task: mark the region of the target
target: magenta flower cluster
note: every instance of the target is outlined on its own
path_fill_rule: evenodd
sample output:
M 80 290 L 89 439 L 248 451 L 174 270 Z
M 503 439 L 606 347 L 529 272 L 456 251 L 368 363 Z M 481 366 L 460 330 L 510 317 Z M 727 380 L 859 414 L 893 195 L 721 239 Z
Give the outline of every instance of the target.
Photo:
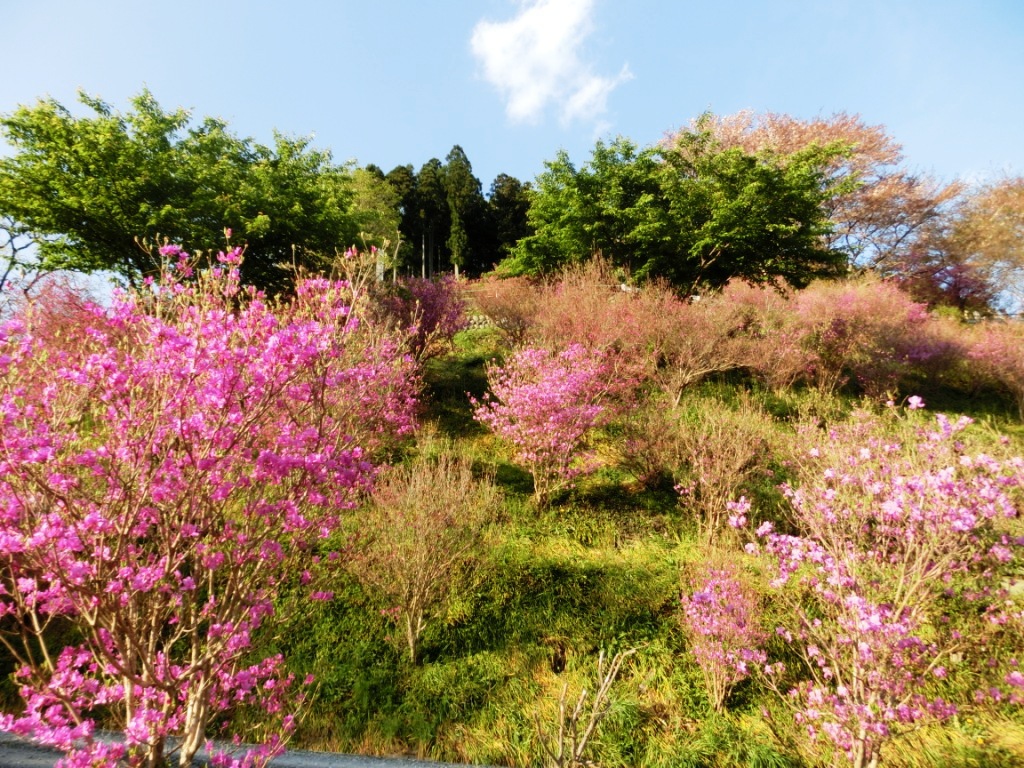
M 748 544 L 748 550 L 772 557 L 777 567 L 775 587 L 796 581 L 800 594 L 783 590 L 795 622 L 778 630 L 801 654 L 811 678 L 787 690 L 789 699 L 812 736 L 823 735 L 859 768 L 876 764 L 882 743 L 927 718 L 945 719 L 956 711 L 948 701 L 927 694 L 929 681 L 946 676 L 949 656 L 963 646 L 963 639 L 943 622 L 940 606 L 943 597 L 961 575 L 987 572 L 988 566 L 1014 558 L 1013 541 L 995 532 L 993 521 L 1018 515 L 1012 494 L 1022 481 L 1024 463 L 1018 458 L 1000 461 L 985 455 L 968 455 L 959 436 L 971 421 L 952 422 L 940 414 L 932 427 L 922 428 L 913 441 L 903 445 L 866 429 L 834 430 L 827 442 L 806 452 L 805 480 L 799 487 L 783 486 L 792 508 L 796 535 L 777 533 L 769 523 L 756 530 L 761 544 Z M 784 670 L 779 663 L 767 666 L 769 684 L 783 686 Z M 918 397 L 908 405 L 915 410 L 923 405 Z
M 455 334 L 469 326 L 464 303 L 459 293 L 458 283 L 453 276 L 446 275 L 431 279 L 407 278 L 402 280 L 396 293 L 386 297 L 384 302 L 388 312 L 408 334 L 407 343 L 412 354 L 419 361 L 444 349 L 443 344 L 450 343 Z
M 732 566 L 708 567 L 698 589 L 682 598 L 683 624 L 690 641 L 690 650 L 702 672 L 713 709 L 721 710 L 729 693 L 736 684 L 747 678 L 765 663 L 767 658 L 762 647 L 766 639 L 766 634 L 761 627 L 761 611 L 756 592 L 740 580 Z
M 0 328 L 0 614 L 4 619 L 3 642 L 22 664 L 17 674 L 27 706 L 21 714 L 0 716 L 0 727 L 67 751 L 63 765 L 154 765 L 162 762 L 168 737 L 176 736 L 180 764 L 189 764 L 218 714 L 243 704 L 259 706 L 275 730 L 264 746 L 247 757 L 216 757 L 218 765 L 251 765 L 279 750 L 300 696 L 280 657 L 251 660 L 253 633 L 275 614 L 274 599 L 282 584 L 309 567 L 311 550 L 336 530 L 340 516 L 372 482 L 374 469 L 365 450 L 413 428 L 415 398 L 411 363 L 385 334 L 362 334 L 347 284 L 322 280 L 301 281 L 292 300 L 275 304 L 239 283 L 240 250 L 222 255 L 214 269 L 196 273 L 187 255 L 172 246 L 164 254 L 176 262 L 171 278 L 150 282 L 142 294 L 118 297 L 108 311 L 93 306 L 88 328 L 74 328 L 77 344 L 57 344 L 61 334 L 35 336 L 31 312 Z M 93 739 L 96 712 L 113 712 L 124 724 L 124 744 L 112 745 Z M 47 628 L 58 621 L 75 625 L 81 640 L 54 656 L 49 650 Z
M 606 355 L 579 344 L 572 344 L 563 351 L 554 352 L 544 348 L 524 348 L 513 354 L 504 365 L 490 364 L 487 372 L 490 391 L 479 401 L 472 397 L 475 418 L 515 446 L 517 460 L 527 466 L 533 475 L 536 497 L 543 503 L 552 491 L 569 483 L 581 472 L 577 460 L 590 432 L 612 414 L 609 397 L 616 384 Z

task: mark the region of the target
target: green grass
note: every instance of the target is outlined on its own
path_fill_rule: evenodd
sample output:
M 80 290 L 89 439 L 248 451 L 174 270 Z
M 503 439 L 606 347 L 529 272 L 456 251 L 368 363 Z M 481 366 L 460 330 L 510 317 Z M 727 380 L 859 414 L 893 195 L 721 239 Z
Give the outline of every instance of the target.
M 711 554 L 696 543 L 693 521 L 669 485 L 642 486 L 615 462 L 615 430 L 604 435 L 606 464 L 572 489 L 556 494 L 548 509 L 534 507 L 531 475 L 515 463 L 510 449 L 473 420 L 467 393 L 480 397 L 486 388 L 486 362 L 502 354 L 500 334 L 487 329 L 460 334 L 451 355 L 427 363 L 423 417 L 473 458 L 475 471 L 491 476 L 505 497 L 474 587 L 422 635 L 420 665 L 411 665 L 391 636 L 395 630 L 381 614 L 382 605 L 353 582 L 343 582 L 334 601 L 311 609 L 278 641 L 299 675 L 316 674 L 318 695 L 297 735 L 297 746 L 376 754 L 400 754 L 489 765 L 542 766 L 538 727 L 553 729 L 559 695 L 565 685 L 571 697 L 594 685 L 598 653 L 637 648 L 613 688 L 611 709 L 591 745 L 590 756 L 601 767 L 674 768 L 685 766 L 778 768 L 817 765 L 829 759 L 826 751 L 814 746 L 763 686 L 748 681 L 735 689 L 722 716 L 711 713 L 698 667 L 690 660 L 678 615 L 681 575 Z M 968 703 L 964 711 L 976 712 L 971 728 L 961 720 L 887 746 L 886 764 L 902 766 L 1024 766 L 1024 720 L 1014 710 L 993 715 Z M 736 403 L 741 389 L 773 418 L 781 438 L 792 434 L 796 422 L 841 423 L 862 403 L 854 391 L 824 398 L 812 391 L 769 393 L 736 375 L 702 384 L 686 397 Z M 993 394 L 935 389 L 922 392 L 930 407 L 966 413 L 979 421 L 969 437 L 972 445 L 1024 452 L 1024 431 L 1008 403 Z M 780 456 L 773 476 L 751 490 L 762 516 L 780 514 L 783 504 L 775 484 L 789 471 Z M 769 643 L 770 656 L 798 663 L 786 642 L 774 636 Z M 774 711 L 775 733 L 761 720 L 766 706 Z M 781 607 L 766 596 L 767 623 Z M 950 692 L 967 699 L 965 689 Z

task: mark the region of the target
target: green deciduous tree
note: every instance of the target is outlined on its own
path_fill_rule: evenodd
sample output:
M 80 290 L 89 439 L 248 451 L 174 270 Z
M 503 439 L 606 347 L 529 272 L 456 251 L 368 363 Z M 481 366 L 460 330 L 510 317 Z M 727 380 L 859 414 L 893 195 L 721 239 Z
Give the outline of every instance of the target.
M 275 134 L 272 147 L 232 135 L 223 121 L 208 117 L 194 124 L 187 110 L 164 111 L 148 90 L 131 99 L 131 109 L 123 115 L 99 99 L 80 93 L 79 100 L 92 113 L 80 118 L 51 98 L 0 117 L 0 131 L 15 152 L 0 160 L 0 215 L 8 216 L 37 240 L 42 267 L 84 271 L 111 270 L 131 282 L 158 271 L 158 257 L 138 245 L 138 241 L 167 237 L 194 250 L 222 248 L 225 228 L 233 229 L 235 241 L 248 244 L 243 280 L 275 291 L 291 283 L 290 265 L 316 252 L 329 252 L 352 243 L 359 229 L 350 213 L 351 175 L 346 167 L 333 164 L 330 153 L 312 148 L 310 140 Z
M 840 145 L 812 146 L 783 158 L 767 153 L 750 155 L 737 148 L 720 149 L 706 132 L 699 130 L 677 136 L 675 145 L 662 151 L 660 188 L 668 203 L 669 234 L 679 232 L 678 245 L 657 251 L 639 268 L 640 275 L 667 278 L 674 284 L 695 290 L 703 286 L 720 287 L 734 277 L 756 284 L 770 284 L 779 279 L 801 288 L 815 278 L 839 275 L 847 262 L 844 253 L 827 247 L 821 238 L 831 229 L 821 203 L 829 196 L 831 185 L 824 172 L 830 159 L 846 150 Z
M 719 116 L 708 113 L 693 121 L 683 134 L 701 130 L 708 131 L 722 148 L 738 148 L 749 154 L 769 152 L 784 158 L 817 146 L 845 146 L 847 151 L 830 156 L 824 165 L 829 191 L 824 207 L 832 226 L 826 237 L 828 246 L 845 251 L 851 263 L 868 267 L 882 267 L 914 250 L 922 237 L 928 238 L 931 224 L 945 216 L 947 207 L 963 190 L 961 182 L 943 184 L 925 175 L 909 171 L 904 165 L 902 148 L 882 125 L 868 125 L 859 116 L 843 113 L 803 120 L 784 114 L 743 111 L 733 115 Z
M 816 278 L 840 273 L 846 257 L 825 245 L 822 238 L 829 228 L 822 204 L 831 191 L 825 169 L 830 159 L 845 150 L 841 145 L 813 146 L 784 158 L 770 153 L 748 154 L 738 148 L 721 148 L 709 131 L 699 128 L 678 135 L 671 146 L 640 148 L 622 137 L 607 145 L 599 141 L 588 164 L 577 170 L 562 151 L 538 178 L 528 218 L 536 233 L 521 240 L 502 267 L 508 272 L 534 275 L 599 254 L 643 278 L 666 278 L 683 292 L 720 287 L 734 277 L 754 283 L 772 283 L 782 280 L 799 287 Z
M 372 246 L 378 248 L 377 278 L 382 280 L 385 268 L 396 267 L 398 252 L 402 244 L 400 198 L 398 191 L 374 165 L 357 169 L 353 172 L 353 213 L 359 227 L 359 238 L 365 248 Z

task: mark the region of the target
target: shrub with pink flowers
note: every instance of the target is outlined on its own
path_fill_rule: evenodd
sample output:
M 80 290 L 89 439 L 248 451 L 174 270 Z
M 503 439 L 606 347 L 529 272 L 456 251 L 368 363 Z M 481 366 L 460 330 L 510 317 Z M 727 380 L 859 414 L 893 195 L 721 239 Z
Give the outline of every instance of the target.
M 969 648 L 943 618 L 943 601 L 966 577 L 1013 559 L 1013 541 L 999 526 L 1019 513 L 1013 495 L 1021 480 L 1024 461 L 966 454 L 961 434 L 971 420 L 952 422 L 940 414 L 933 424 L 911 433 L 906 425 L 899 440 L 866 417 L 859 423 L 835 428 L 826 436 L 814 429 L 805 434 L 816 436 L 800 458 L 798 483 L 784 488 L 791 505 L 793 533 L 778 533 L 766 522 L 756 532 L 763 542 L 747 546 L 772 558 L 778 569 L 774 583 L 794 620 L 777 630 L 801 655 L 810 678 L 785 691 L 780 665 L 767 665 L 768 681 L 795 706 L 797 718 L 813 736 L 823 736 L 858 768 L 877 765 L 883 744 L 928 718 L 944 719 L 956 711 L 950 702 L 929 693 L 929 684 L 945 676 L 951 653 Z M 920 397 L 907 400 L 910 410 L 924 406 Z
M 583 471 L 577 463 L 589 435 L 593 429 L 606 422 L 612 413 L 612 395 L 619 383 L 611 376 L 607 356 L 578 344 L 572 344 L 560 353 L 541 348 L 524 348 L 513 354 L 504 365 L 490 364 L 487 370 L 489 390 L 481 400 L 472 399 L 475 418 L 515 446 L 517 460 L 526 465 L 533 476 L 536 502 L 542 506 L 547 503 L 551 493 L 568 484 Z
M 730 692 L 735 685 L 748 677 L 767 661 L 763 646 L 767 636 L 760 626 L 761 613 L 758 594 L 752 587 L 741 579 L 735 567 L 727 563 L 716 566 L 707 566 L 695 590 L 682 598 L 682 623 L 691 643 L 689 648 L 701 670 L 712 707 L 717 711 L 721 711 Z
M 408 333 L 407 343 L 414 358 L 421 361 L 429 357 L 441 354 L 451 342 L 456 333 L 466 328 L 468 324 L 464 303 L 460 295 L 459 282 L 452 276 L 447 275 L 431 279 L 415 278 L 405 278 L 381 299 L 386 313 L 397 322 L 398 326 Z
M 359 437 L 381 442 L 412 428 L 414 393 L 402 375 L 410 365 L 382 335 L 364 333 L 347 285 L 328 281 L 299 282 L 295 298 L 275 305 L 239 283 L 240 250 L 221 255 L 215 267 L 198 273 L 181 249 L 167 247 L 163 254 L 174 263 L 164 282 L 149 282 L 141 294 L 117 297 L 109 311 L 90 306 L 98 322 L 87 325 L 74 348 L 36 335 L 31 311 L 0 328 L 0 584 L 1 639 L 16 660 L 25 710 L 0 717 L 0 727 L 67 751 L 63 765 L 162 766 L 173 735 L 178 765 L 188 765 L 221 714 L 248 703 L 261 708 L 269 731 L 264 745 L 245 757 L 217 757 L 217 765 L 259 765 L 282 748 L 301 694 L 278 655 L 252 659 L 254 633 L 275 616 L 275 596 L 285 583 L 305 584 L 312 597 L 326 597 L 310 583 L 314 550 L 337 528 L 339 517 L 369 485 L 374 471 Z M 98 716 L 123 728 L 125 742 L 113 745 L 94 739 Z M 76 631 L 71 645 L 54 652 L 49 630 L 70 624 Z
M 1018 407 L 1020 418 L 1024 421 L 1024 322 L 1017 320 L 989 322 L 981 331 L 978 338 L 969 351 L 969 357 L 1000 385 L 1012 394 Z
M 812 353 L 808 379 L 823 392 L 831 393 L 851 377 L 871 397 L 882 398 L 893 393 L 916 364 L 927 361 L 941 351 L 935 348 L 930 330 L 931 318 L 925 305 L 914 302 L 908 295 L 891 283 L 874 279 L 843 283 L 816 283 L 795 297 L 794 308 L 800 329 L 802 346 Z

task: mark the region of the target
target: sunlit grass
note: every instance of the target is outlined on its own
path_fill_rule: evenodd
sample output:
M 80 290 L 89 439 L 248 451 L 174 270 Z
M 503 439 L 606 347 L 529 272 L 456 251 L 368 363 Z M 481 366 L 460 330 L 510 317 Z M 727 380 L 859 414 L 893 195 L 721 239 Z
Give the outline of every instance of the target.
M 652 768 L 755 766 L 773 768 L 825 765 L 834 757 L 823 743 L 815 743 L 757 680 L 744 681 L 730 694 L 723 716 L 712 713 L 699 670 L 688 655 L 677 612 L 683 576 L 713 554 L 698 540 L 695 520 L 669 484 L 644 485 L 623 468 L 614 425 L 596 439 L 596 471 L 555 495 L 547 509 L 535 507 L 531 475 L 515 462 L 511 448 L 475 423 L 466 393 L 483 394 L 486 361 L 503 354 L 500 334 L 487 329 L 459 334 L 454 353 L 427 365 L 424 418 L 472 459 L 475 472 L 492 477 L 504 496 L 481 567 L 487 576 L 457 600 L 457 609 L 423 635 L 423 667 L 413 668 L 383 640 L 388 629 L 371 597 L 351 586 L 313 631 L 334 649 L 314 652 L 310 643 L 297 655 L 296 670 L 328 672 L 324 691 L 299 732 L 299 746 L 381 755 L 412 755 L 438 760 L 497 766 L 543 766 L 538 728 L 552 727 L 563 686 L 573 695 L 593 683 L 599 653 L 637 648 L 612 689 L 612 706 L 589 752 L 595 765 Z M 886 747 L 884 763 L 909 768 L 949 766 L 1024 766 L 1024 719 L 1008 710 L 997 715 L 977 714 L 921 730 Z M 796 424 L 818 424 L 821 429 L 846 421 L 857 408 L 885 409 L 849 395 L 822 396 L 813 390 L 770 392 L 734 377 L 702 384 L 686 395 L 692 408 L 711 401 L 735 405 L 742 399 L 763 409 L 777 427 L 781 446 L 793 435 Z M 962 396 L 949 398 L 979 422 L 964 436 L 971 448 L 1002 456 L 1024 451 L 1024 429 L 1006 408 Z M 774 484 L 768 479 L 752 490 L 765 515 L 781 514 Z M 764 583 L 770 578 L 759 561 L 743 558 L 743 567 Z M 717 546 L 739 558 L 740 539 L 727 532 Z M 765 592 L 766 623 L 774 625 L 781 607 Z M 777 659 L 788 653 L 785 642 L 773 636 L 768 649 Z M 786 477 L 786 456 L 779 455 L 778 478 Z M 370 661 L 373 648 L 385 649 L 381 658 Z M 968 691 L 946 690 L 966 700 Z

